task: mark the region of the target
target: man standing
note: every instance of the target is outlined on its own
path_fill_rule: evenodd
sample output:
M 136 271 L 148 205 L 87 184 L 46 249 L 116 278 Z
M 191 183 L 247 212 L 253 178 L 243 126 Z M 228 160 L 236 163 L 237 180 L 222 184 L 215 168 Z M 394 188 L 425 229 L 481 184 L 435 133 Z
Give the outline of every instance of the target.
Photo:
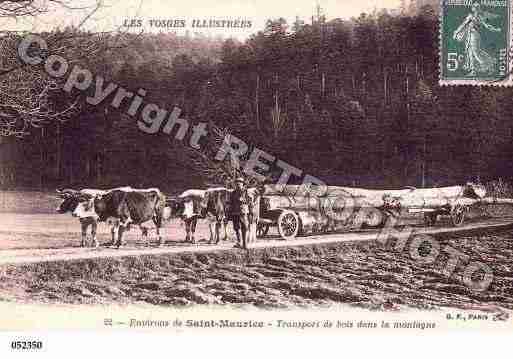
M 247 249 L 247 239 L 249 206 L 249 197 L 245 186 L 245 182 L 243 178 L 237 178 L 235 185 L 235 189 L 232 193 L 230 199 L 230 206 L 233 225 L 237 238 L 237 243 L 235 247 Z

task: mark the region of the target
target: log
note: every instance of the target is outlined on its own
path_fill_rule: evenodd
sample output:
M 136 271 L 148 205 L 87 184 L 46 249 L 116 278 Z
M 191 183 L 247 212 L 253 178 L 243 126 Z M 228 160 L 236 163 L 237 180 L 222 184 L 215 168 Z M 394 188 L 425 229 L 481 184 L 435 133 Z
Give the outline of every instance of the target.
M 353 208 L 372 207 L 380 209 L 393 208 L 404 208 L 427 209 L 435 210 L 445 208 L 451 208 L 456 205 L 469 206 L 480 204 L 506 204 L 513 205 L 513 199 L 489 197 L 484 197 L 486 192 L 482 186 L 468 184 L 464 186 L 457 186 L 423 189 L 385 190 L 373 190 L 357 188 L 329 186 L 326 195 L 320 196 L 290 195 L 294 193 L 301 193 L 300 186 L 286 186 L 278 192 L 276 187 L 266 186 L 264 193 L 268 202 L 268 209 L 272 210 L 282 208 L 297 210 L 321 210 L 326 209 L 341 210 L 345 208 Z
M 507 198 L 499 198 L 491 197 L 487 197 L 480 200 L 479 201 L 480 204 L 504 204 L 513 205 L 513 199 Z
M 375 207 L 382 207 L 384 203 L 383 199 L 375 197 L 366 198 L 362 197 L 345 196 L 331 197 L 311 197 L 299 196 L 293 197 L 277 195 L 273 195 L 271 196 L 265 196 L 268 204 L 267 210 L 288 209 L 302 211 L 310 211 L 308 210 L 318 211 L 326 209 L 339 210 L 346 208 Z
M 284 186 L 274 185 L 266 185 L 264 188 L 264 195 L 276 195 L 281 196 L 302 197 L 308 195 L 316 197 L 342 197 L 347 196 L 368 198 L 373 197 L 380 198 L 386 195 L 393 197 L 404 197 L 408 196 L 424 198 L 437 198 L 460 197 L 482 198 L 486 195 L 486 191 L 483 186 L 469 183 L 462 186 L 454 186 L 435 188 L 426 188 L 420 189 L 412 188 L 388 190 L 381 190 L 357 188 L 337 186 L 326 186 L 322 187 L 317 185 L 311 185 L 308 193 L 306 193 L 306 187 L 299 185 L 288 185 Z

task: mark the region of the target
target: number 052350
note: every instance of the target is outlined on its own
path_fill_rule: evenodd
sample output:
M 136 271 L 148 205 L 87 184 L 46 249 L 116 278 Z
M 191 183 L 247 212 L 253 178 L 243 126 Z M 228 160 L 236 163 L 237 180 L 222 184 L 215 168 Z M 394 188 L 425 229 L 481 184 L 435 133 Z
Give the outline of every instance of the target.
M 11 344 L 11 349 L 14 350 L 40 350 L 44 347 L 42 341 L 12 341 Z

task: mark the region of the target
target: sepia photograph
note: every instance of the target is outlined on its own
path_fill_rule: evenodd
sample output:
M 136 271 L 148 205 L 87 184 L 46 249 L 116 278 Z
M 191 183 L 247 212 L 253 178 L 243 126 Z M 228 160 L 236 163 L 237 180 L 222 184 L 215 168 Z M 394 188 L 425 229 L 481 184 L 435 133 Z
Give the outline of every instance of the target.
M 511 0 L 369 0 L 221 1 L 191 0 L 183 3 L 152 0 L 0 0 L 0 331 L 47 329 L 143 329 L 175 331 L 330 333 L 372 332 L 423 333 L 449 330 L 510 331 L 513 327 L 513 135 Z M 46 344 L 36 341 L 12 341 L 10 351 L 40 350 Z

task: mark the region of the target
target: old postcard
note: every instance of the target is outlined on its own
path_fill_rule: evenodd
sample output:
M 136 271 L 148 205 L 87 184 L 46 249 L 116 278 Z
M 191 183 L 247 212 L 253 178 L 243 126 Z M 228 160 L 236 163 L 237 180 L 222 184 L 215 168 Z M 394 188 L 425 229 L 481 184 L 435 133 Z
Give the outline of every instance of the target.
M 0 1 L 0 329 L 4 331 L 65 329 L 144 330 L 172 333 L 357 333 L 419 333 L 466 330 L 511 332 L 513 328 L 513 138 L 511 74 L 511 0 L 223 1 L 89 0 L 41 1 Z M 37 341 L 12 341 L 12 351 L 39 350 L 45 344 Z

